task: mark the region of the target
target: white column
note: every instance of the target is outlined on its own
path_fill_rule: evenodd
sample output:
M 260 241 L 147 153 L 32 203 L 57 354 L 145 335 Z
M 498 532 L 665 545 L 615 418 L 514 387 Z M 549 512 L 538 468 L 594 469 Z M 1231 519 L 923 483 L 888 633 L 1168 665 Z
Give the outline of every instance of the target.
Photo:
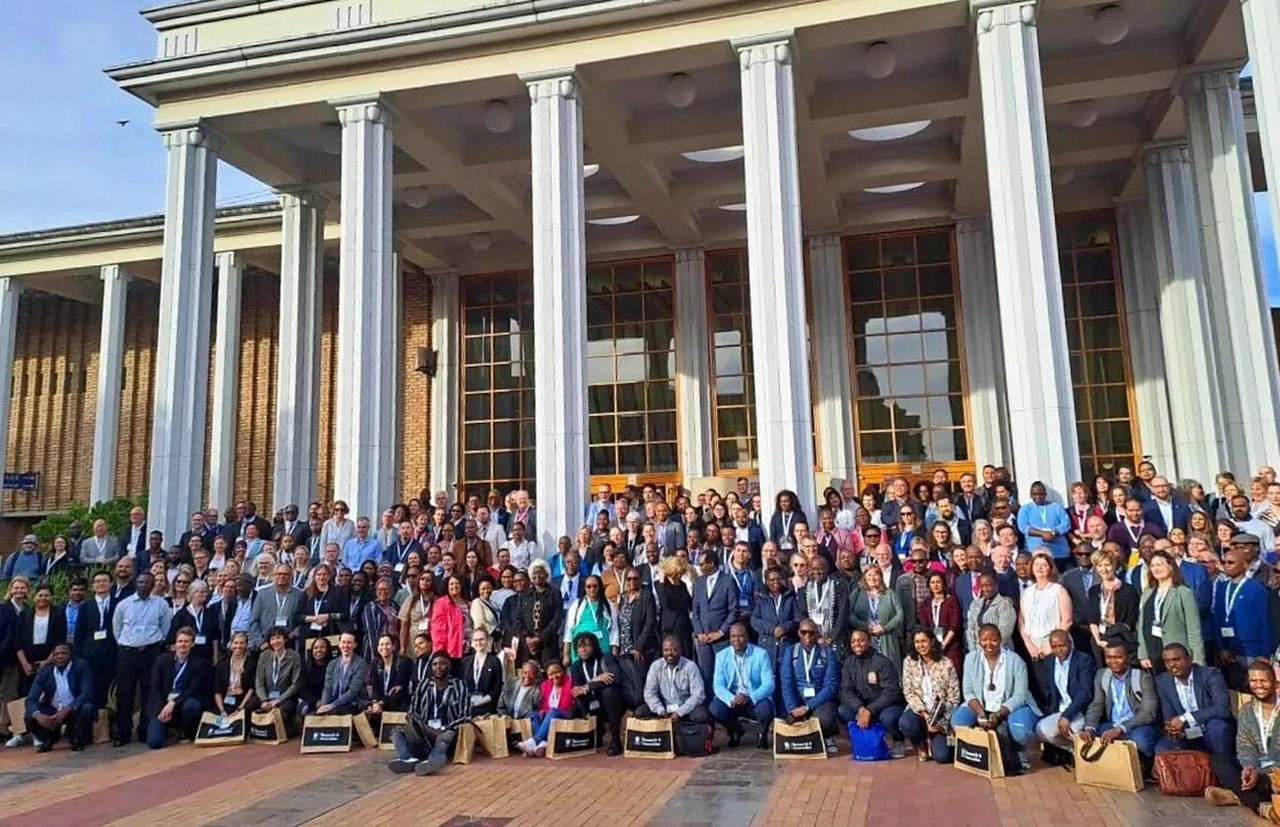
M 22 283 L 14 277 L 0 278 L 0 475 L 8 470 L 7 455 L 12 389 L 13 365 L 16 349 L 16 339 L 20 298 L 24 289 Z
M 1249 55 L 1254 97 L 1262 154 L 1271 204 L 1272 223 L 1280 229 L 1280 96 L 1280 26 L 1280 4 L 1273 0 L 1241 0 Z
M 680 469 L 687 480 L 714 474 L 713 438 L 710 401 L 714 390 L 711 370 L 710 335 L 708 327 L 707 282 L 705 252 L 702 248 L 675 250 L 675 317 L 676 337 L 675 350 L 676 392 L 678 397 Z
M 804 283 L 803 244 L 801 232 L 794 87 L 792 71 L 794 44 L 787 34 L 734 42 L 740 57 L 748 250 L 753 351 L 759 356 L 754 363 L 760 489 L 767 504 L 780 489 L 791 489 L 805 509 L 815 506 L 815 470 Z
M 338 367 L 336 379 L 336 427 L 334 461 L 334 497 L 347 501 L 353 516 L 367 516 L 375 525 L 382 509 L 391 504 L 396 487 L 394 372 L 397 344 L 389 317 L 396 306 L 392 230 L 392 135 L 387 110 L 376 98 L 336 104 L 343 131 L 341 188 L 341 249 L 338 324 Z
M 210 357 L 210 324 L 213 277 L 213 247 L 216 185 L 216 157 L 212 137 L 200 124 L 163 133 L 168 156 L 167 189 L 158 327 L 160 332 L 156 350 L 153 430 L 151 450 L 148 527 L 163 532 L 166 540 L 174 543 L 188 524 L 191 511 L 202 505 L 206 414 L 208 398 L 207 381 Z
M 1204 255 L 1199 228 L 1199 219 L 1186 146 L 1176 145 L 1151 148 L 1144 156 L 1154 266 L 1150 271 L 1157 284 L 1159 326 L 1165 362 L 1171 368 L 1165 371 L 1171 428 L 1176 448 L 1178 475 L 1210 481 L 1219 470 L 1231 467 L 1220 408 L 1222 395 L 1217 347 L 1225 336 L 1216 334 L 1209 309 Z M 1131 219 L 1123 224 L 1122 241 L 1134 229 Z M 1131 329 L 1130 338 L 1132 344 L 1137 332 Z
M 1005 466 L 1010 462 L 1009 434 L 1000 311 L 999 304 L 991 299 L 998 294 L 995 257 L 989 216 L 957 218 L 956 227 L 957 266 L 968 398 L 968 429 L 975 473 L 984 465 Z
M 280 314 L 283 335 L 279 336 L 273 499 L 276 510 L 292 503 L 304 511 L 317 492 L 320 346 L 322 322 L 323 286 L 324 200 L 308 193 L 284 193 L 279 197 L 283 212 L 282 223 Z
M 1161 282 L 1149 200 L 1127 200 L 1117 203 L 1116 211 L 1121 258 L 1121 270 L 1118 277 L 1123 288 L 1135 406 L 1131 414 L 1136 419 L 1143 454 L 1149 456 L 1161 474 L 1175 481 L 1183 475 L 1175 447 L 1166 374 L 1166 346 L 1161 328 Z
M 433 494 L 438 491 L 454 492 L 459 481 L 460 441 L 460 325 L 462 314 L 459 293 L 460 285 L 458 273 L 452 271 L 431 274 L 432 290 L 432 344 L 436 358 L 436 373 L 430 380 L 431 419 L 430 424 L 431 447 L 429 455 L 430 471 L 429 486 Z
M 559 535 L 572 535 L 583 522 L 588 480 L 585 352 L 586 348 L 584 191 L 582 173 L 582 111 L 575 78 L 570 71 L 525 77 L 531 100 L 532 204 L 536 387 L 538 398 L 535 415 L 536 450 L 535 455 L 539 537 L 542 548 L 554 548 Z
M 233 504 L 234 495 L 241 343 L 240 339 L 243 273 L 243 259 L 234 252 L 224 252 L 216 255 L 218 278 L 216 295 L 215 344 L 212 408 L 210 439 L 209 504 L 222 512 Z
M 854 404 L 849 349 L 849 327 L 842 242 L 838 234 L 826 234 L 809 237 L 809 252 L 812 331 L 816 384 L 817 432 L 823 476 L 838 488 L 839 482 L 847 479 L 856 482 L 855 445 L 853 408 Z
M 1025 486 L 1039 479 L 1061 498 L 1068 483 L 1082 474 L 1067 343 L 1036 24 L 1037 0 L 970 0 L 977 19 L 977 41 L 1000 314 L 1014 474 Z
M 1257 241 L 1238 75 L 1234 69 L 1189 75 L 1183 87 L 1192 173 L 1198 197 L 1207 276 L 1207 291 L 1214 335 L 1222 345 L 1219 361 L 1222 395 L 1219 411 L 1229 445 L 1228 456 L 1234 469 L 1242 473 L 1280 457 L 1280 390 L 1275 339 L 1269 311 Z
M 89 502 L 93 504 L 114 500 L 115 491 L 119 422 L 120 417 L 127 293 L 129 277 L 120 265 L 108 265 L 101 268 L 100 275 L 103 285 L 94 439 Z

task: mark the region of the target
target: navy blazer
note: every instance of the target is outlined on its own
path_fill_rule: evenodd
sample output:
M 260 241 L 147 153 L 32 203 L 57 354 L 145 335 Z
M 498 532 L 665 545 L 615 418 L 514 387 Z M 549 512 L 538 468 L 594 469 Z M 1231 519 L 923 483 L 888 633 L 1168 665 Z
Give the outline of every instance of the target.
M 727 638 L 730 626 L 737 620 L 738 587 L 732 576 L 719 572 L 712 594 L 708 597 L 706 583 L 706 576 L 699 577 L 694 586 L 692 621 L 694 634 L 710 633 L 721 630 Z
M 38 670 L 26 699 L 25 707 L 27 715 L 33 715 L 42 710 L 54 712 L 53 702 L 56 692 L 53 662 L 48 662 Z M 84 660 L 73 659 L 68 662 L 68 681 L 70 689 L 74 696 L 73 705 L 77 707 L 93 704 L 92 670 Z
M 1069 658 L 1067 691 L 1070 697 L 1068 706 L 1061 714 L 1069 720 L 1084 714 L 1093 699 L 1095 678 L 1097 666 L 1093 657 L 1074 648 Z M 1054 678 L 1057 658 L 1051 657 L 1044 660 L 1044 677 L 1047 682 L 1048 697 L 1049 703 L 1046 712 L 1052 715 L 1059 707 L 1062 700 Z
M 793 591 L 783 591 L 776 606 L 774 596 L 763 590 L 756 593 L 750 624 L 758 639 L 758 643 L 776 662 L 779 647 L 794 643 L 797 639 L 797 631 L 800 620 L 796 595 Z M 784 631 L 784 635 L 780 640 L 774 637 L 773 630 L 780 626 Z
M 810 685 L 806 680 L 802 647 L 797 642 L 783 650 L 780 660 L 781 691 L 786 712 L 801 706 L 806 706 L 812 711 L 825 704 L 838 701 L 841 676 L 841 667 L 837 653 L 832 647 L 819 644 L 813 647 L 812 660 L 808 677 L 812 682 L 814 697 L 805 698 L 802 689 Z
M 952 589 L 961 605 L 962 616 L 967 618 L 970 607 L 974 600 L 973 592 L 974 580 L 984 572 L 976 572 L 964 571 L 957 576 Z
M 1143 520 L 1160 525 L 1166 536 L 1172 528 L 1178 528 L 1185 531 L 1189 521 L 1191 510 L 1188 504 L 1182 499 L 1175 497 L 1172 500 L 1172 519 L 1173 525 L 1167 525 L 1162 513 L 1153 498 L 1145 500 L 1143 506 Z
M 1229 691 L 1221 671 L 1214 667 L 1194 665 L 1191 672 L 1192 685 L 1198 708 L 1192 715 L 1197 724 L 1202 727 L 1210 720 L 1219 719 L 1227 721 L 1231 720 Z M 1176 690 L 1174 676 L 1169 671 L 1156 676 L 1156 685 L 1163 718 L 1167 720 L 1180 716 L 1186 713 Z

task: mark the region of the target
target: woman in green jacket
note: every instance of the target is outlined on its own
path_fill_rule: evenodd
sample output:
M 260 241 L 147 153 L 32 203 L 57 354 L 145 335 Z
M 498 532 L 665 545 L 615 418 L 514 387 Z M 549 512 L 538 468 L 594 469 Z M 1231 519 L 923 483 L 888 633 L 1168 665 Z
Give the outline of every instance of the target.
M 1180 643 L 1188 648 L 1195 663 L 1205 664 L 1204 646 L 1198 606 L 1194 593 L 1183 583 L 1180 569 L 1169 554 L 1163 551 L 1156 551 L 1146 563 L 1147 583 L 1140 599 L 1139 612 L 1138 655 L 1143 668 L 1158 674 L 1164 671 L 1162 652 L 1164 646 L 1174 643 Z

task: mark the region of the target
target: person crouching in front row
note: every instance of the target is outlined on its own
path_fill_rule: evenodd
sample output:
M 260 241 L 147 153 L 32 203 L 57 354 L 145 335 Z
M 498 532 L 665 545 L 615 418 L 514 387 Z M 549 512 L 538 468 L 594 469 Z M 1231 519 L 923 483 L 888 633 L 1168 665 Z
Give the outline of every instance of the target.
M 471 716 L 470 696 L 463 681 L 450 676 L 452 665 L 449 655 L 444 652 L 435 652 L 430 658 L 430 679 L 414 687 L 405 726 L 393 734 L 393 744 L 397 757 L 388 764 L 393 773 L 415 773 L 420 776 L 428 776 L 436 773 L 445 766 L 456 743 L 458 726 L 469 724 Z

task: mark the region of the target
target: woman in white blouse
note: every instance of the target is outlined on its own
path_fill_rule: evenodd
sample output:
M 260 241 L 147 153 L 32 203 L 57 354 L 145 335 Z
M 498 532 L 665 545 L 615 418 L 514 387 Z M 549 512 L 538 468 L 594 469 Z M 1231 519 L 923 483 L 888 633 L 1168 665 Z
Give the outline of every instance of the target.
M 1041 670 L 1034 665 L 1053 655 L 1048 640 L 1054 630 L 1070 631 L 1072 619 L 1072 606 L 1069 594 L 1058 582 L 1057 569 L 1051 556 L 1044 552 L 1037 552 L 1032 559 L 1031 570 L 1034 582 L 1031 586 L 1022 590 L 1020 606 L 1019 631 L 1033 665 L 1029 672 L 1033 694 L 1038 698 L 1045 697 L 1046 687 L 1040 686 Z

